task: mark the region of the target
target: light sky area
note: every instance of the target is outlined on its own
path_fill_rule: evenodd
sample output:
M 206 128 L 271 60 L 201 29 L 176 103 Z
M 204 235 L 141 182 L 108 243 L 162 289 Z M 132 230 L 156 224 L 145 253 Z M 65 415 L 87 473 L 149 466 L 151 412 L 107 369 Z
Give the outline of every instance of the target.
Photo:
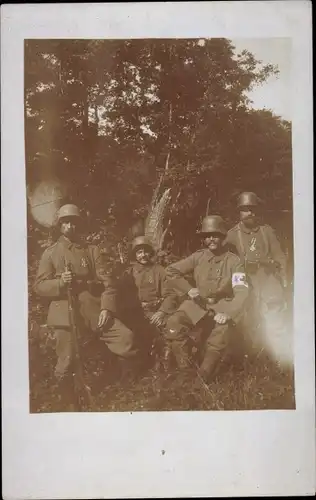
M 236 52 L 240 52 L 245 49 L 250 51 L 254 55 L 256 59 L 261 61 L 265 64 L 271 63 L 277 65 L 280 72 L 278 77 L 271 77 L 263 84 L 254 89 L 248 96 L 253 102 L 253 107 L 257 109 L 270 109 L 277 115 L 287 120 L 291 120 L 291 48 L 291 38 L 275 38 L 255 39 L 230 39 L 236 48 Z

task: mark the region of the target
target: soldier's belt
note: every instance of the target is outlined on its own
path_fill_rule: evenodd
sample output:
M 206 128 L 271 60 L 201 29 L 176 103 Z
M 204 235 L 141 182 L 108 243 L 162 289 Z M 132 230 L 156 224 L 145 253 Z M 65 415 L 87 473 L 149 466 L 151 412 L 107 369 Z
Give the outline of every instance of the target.
M 92 295 L 96 295 L 97 296 L 101 295 L 104 290 L 104 286 L 102 282 L 103 281 L 95 280 L 74 280 L 73 287 L 73 289 L 75 293 L 79 293 L 86 290 L 90 292 Z
M 75 277 L 74 282 L 76 284 L 81 285 L 85 285 L 102 284 L 102 281 L 98 280 L 90 280 L 76 279 Z
M 276 268 L 276 263 L 273 261 L 250 261 L 246 260 L 245 265 L 247 270 L 256 270 L 260 268 Z

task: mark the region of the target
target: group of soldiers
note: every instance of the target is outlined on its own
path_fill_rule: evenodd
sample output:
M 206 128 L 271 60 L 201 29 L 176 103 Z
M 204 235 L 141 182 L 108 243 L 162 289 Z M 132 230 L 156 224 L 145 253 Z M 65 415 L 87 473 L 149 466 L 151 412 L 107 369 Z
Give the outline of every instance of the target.
M 77 206 L 68 204 L 61 207 L 58 212 L 58 222 L 61 234 L 58 240 L 43 253 L 35 281 L 35 290 L 38 295 L 47 299 L 49 303 L 47 325 L 53 327 L 55 334 L 57 361 L 54 374 L 62 392 L 72 374 L 73 348 L 69 310 L 68 290 L 70 286 L 75 300 L 76 320 L 80 333 L 88 330 L 107 346 L 120 367 L 120 382 L 129 381 L 145 372 L 174 368 L 177 377 L 197 377 L 206 384 L 211 384 L 229 350 L 232 338 L 237 335 L 240 328 L 249 328 L 249 319 L 251 315 L 251 329 L 267 314 L 273 315 L 276 335 L 284 328 L 284 313 L 286 306 L 284 291 L 287 285 L 286 257 L 272 228 L 268 225 L 261 223 L 261 201 L 255 193 L 245 191 L 238 198 L 239 223 L 228 231 L 224 219 L 218 215 L 210 215 L 204 218 L 199 233 L 204 247 L 191 255 L 164 268 L 157 263 L 154 248 L 145 235 L 136 237 L 131 243 L 130 264 L 118 281 L 108 271 L 100 247 L 88 244 L 81 239 L 83 219 Z M 201 333 L 194 358 L 192 351 L 191 333 L 198 328 Z

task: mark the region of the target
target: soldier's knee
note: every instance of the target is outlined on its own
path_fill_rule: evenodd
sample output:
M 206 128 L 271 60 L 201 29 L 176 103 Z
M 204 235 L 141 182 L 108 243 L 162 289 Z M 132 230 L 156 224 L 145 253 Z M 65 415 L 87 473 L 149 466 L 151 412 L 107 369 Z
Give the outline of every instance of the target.
M 58 358 L 58 359 L 54 372 L 55 377 L 59 380 L 64 378 L 69 371 L 71 360 L 71 356 L 67 356 L 63 358 Z
M 85 290 L 81 292 L 80 291 L 79 297 L 78 297 L 81 302 L 90 302 L 92 298 L 92 295 L 88 292 L 90 291 Z
M 186 325 L 184 324 L 182 316 L 179 314 L 175 313 L 175 314 L 171 316 L 168 320 L 166 324 L 165 333 L 165 338 L 170 341 L 175 340 L 181 339 L 184 335 L 185 331 L 189 330 L 188 329 Z
M 70 358 L 71 352 L 71 334 L 69 330 L 63 329 L 55 329 L 54 331 L 54 335 L 56 343 L 56 353 L 58 357 L 61 357 L 66 358 L 68 355 Z
M 121 336 L 123 344 L 129 349 L 133 346 L 134 340 L 134 335 L 132 331 L 126 327 L 125 326 L 122 330 L 122 332 Z
M 229 324 L 225 324 L 223 325 L 217 324 L 212 330 L 207 340 L 207 347 L 214 349 L 219 351 L 224 349 L 228 346 L 230 337 L 230 334 L 232 330 L 232 328 Z
M 127 356 L 131 354 L 133 350 L 135 337 L 134 339 L 134 334 L 131 330 L 121 323 L 120 328 L 120 354 L 123 356 Z

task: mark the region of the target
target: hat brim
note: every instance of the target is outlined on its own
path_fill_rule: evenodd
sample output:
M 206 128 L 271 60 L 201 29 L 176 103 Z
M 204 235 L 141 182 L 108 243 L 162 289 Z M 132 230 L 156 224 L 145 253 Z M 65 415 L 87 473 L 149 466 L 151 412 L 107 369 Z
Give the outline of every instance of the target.
M 203 236 L 211 234 L 219 234 L 225 237 L 226 235 L 227 237 L 227 232 L 223 233 L 225 232 L 219 231 L 208 231 L 206 232 L 202 231 L 198 231 L 196 234 L 200 236 Z
M 60 223 L 64 222 L 65 218 L 67 221 L 68 219 L 73 220 L 71 219 L 78 221 L 82 221 L 82 217 L 79 215 L 68 215 L 70 216 L 64 215 L 66 216 L 63 216 L 57 219 L 57 222 Z
M 257 202 L 259 203 L 255 204 L 241 204 L 236 207 L 240 209 L 243 208 L 258 208 L 262 203 Z
M 145 248 L 149 249 L 152 254 L 156 253 L 155 252 L 154 248 L 150 245 L 145 243 L 144 244 L 140 244 L 135 246 L 131 251 L 132 254 L 135 254 L 137 250 L 142 249 L 140 248 Z

